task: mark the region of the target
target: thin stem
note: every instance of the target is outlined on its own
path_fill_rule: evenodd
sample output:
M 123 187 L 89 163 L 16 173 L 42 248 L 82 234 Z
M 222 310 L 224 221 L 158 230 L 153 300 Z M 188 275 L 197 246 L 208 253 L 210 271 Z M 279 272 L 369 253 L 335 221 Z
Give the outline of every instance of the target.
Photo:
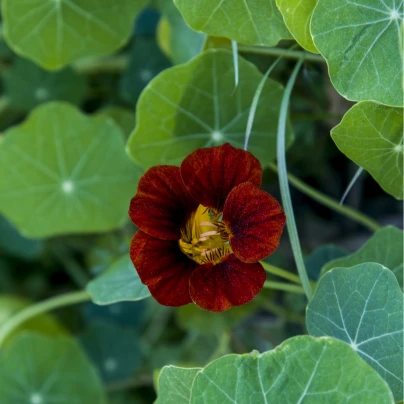
M 343 205 L 344 202 L 352 188 L 359 178 L 364 170 L 362 167 L 359 167 L 356 172 L 349 184 L 342 197 L 341 196 L 340 205 Z
M 288 59 L 292 59 L 297 60 L 303 55 L 305 55 L 305 60 L 318 63 L 326 63 L 325 59 L 321 55 L 310 54 L 303 51 L 293 50 L 295 51 L 289 51 L 286 49 L 278 48 L 274 47 L 256 46 L 243 45 L 239 44 L 239 49 L 238 49 L 240 53 L 249 53 L 266 55 L 271 56 L 282 56 Z
M 78 73 L 87 75 L 103 73 L 112 73 L 119 74 L 128 67 L 129 63 L 129 57 L 126 55 L 118 55 L 118 56 L 99 58 L 84 59 L 73 64 L 73 67 Z
M 260 262 L 263 267 L 265 271 L 272 274 L 283 278 L 298 284 L 301 285 L 301 281 L 298 275 L 293 274 L 286 270 L 280 268 L 261 261 L 262 262 Z
M 292 185 L 303 193 L 320 203 L 341 214 L 361 224 L 372 231 L 377 231 L 382 227 L 379 223 L 374 220 L 366 215 L 352 208 L 348 207 L 344 205 L 340 205 L 339 202 L 309 186 L 293 175 L 288 173 L 287 176 L 290 184 Z M 270 164 L 269 166 L 273 171 L 278 172 L 278 167 L 274 164 Z
M 304 294 L 305 292 L 304 288 L 300 286 L 286 283 L 269 281 L 265 281 L 264 286 L 262 287 L 270 289 L 279 290 L 280 290 L 293 293 Z
M 4 343 L 5 339 L 19 326 L 28 320 L 39 315 L 58 308 L 80 303 L 91 300 L 91 296 L 86 290 L 80 291 L 72 292 L 50 298 L 41 302 L 35 303 L 20 311 L 3 324 L 3 325 L 0 329 L 0 346 Z
M 285 145 L 287 116 L 290 97 L 298 72 L 303 63 L 305 56 L 304 52 L 296 64 L 288 81 L 282 98 L 278 123 L 277 140 L 277 158 L 279 169 L 278 173 L 281 195 L 286 217 L 286 223 L 293 253 L 296 265 L 304 290 L 309 301 L 312 297 L 313 293 L 305 266 L 293 210 L 287 174 L 286 159 L 286 152 Z
M 302 325 L 305 325 L 305 318 L 304 316 L 287 310 L 282 307 L 271 301 L 266 300 L 260 304 L 262 308 L 263 308 L 276 315 L 284 318 L 289 322 Z

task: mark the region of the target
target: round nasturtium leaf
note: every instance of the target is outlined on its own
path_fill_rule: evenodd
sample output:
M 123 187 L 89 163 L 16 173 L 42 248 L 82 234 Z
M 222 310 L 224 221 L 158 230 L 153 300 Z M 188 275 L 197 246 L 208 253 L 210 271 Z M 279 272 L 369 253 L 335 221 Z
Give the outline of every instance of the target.
M 337 91 L 347 99 L 355 101 L 371 100 L 392 106 L 403 106 L 403 91 L 402 87 L 403 65 L 402 50 L 403 2 L 392 0 L 377 1 L 373 0 L 363 0 L 356 2 L 349 0 L 319 0 L 311 18 L 311 33 L 316 47 L 327 61 L 331 80 Z
M 104 404 L 105 400 L 103 387 L 96 371 L 77 343 L 73 339 L 65 337 L 48 337 L 33 333 L 26 333 L 17 338 L 3 350 L 0 359 L 0 403 L 5 404 L 57 404 L 64 403 L 87 404 Z
M 122 46 L 128 39 L 132 31 L 135 18 L 147 2 L 146 0 L 101 0 L 89 0 L 2 0 L 2 7 L 4 35 L 11 48 L 16 52 L 32 60 L 47 69 L 58 69 L 82 57 L 97 56 L 108 54 Z
M 344 116 L 340 124 L 331 130 L 331 135 L 338 148 L 349 158 L 369 172 L 384 190 L 398 199 L 404 199 L 403 184 L 404 169 L 403 164 L 404 147 L 403 128 L 403 109 L 389 107 L 372 102 L 363 101 L 353 106 Z
M 18 58 L 12 67 L 3 74 L 6 95 L 12 105 L 17 108 L 28 111 L 34 108 L 43 102 L 54 101 L 66 101 L 75 104 L 79 104 L 83 101 L 87 88 L 86 78 L 77 74 L 70 68 L 56 72 L 49 72 L 43 69 L 31 62 L 25 59 Z
M 201 0 L 197 1 L 181 0 L 174 0 L 174 2 L 184 17 L 185 21 L 194 29 L 210 35 L 222 37 L 227 37 L 240 43 L 250 45 L 259 45 L 274 46 L 282 39 L 291 39 L 293 38 L 286 27 L 281 14 L 276 5 L 275 0 Z
M 223 404 L 246 403 L 262 404 L 269 403 L 304 403 L 313 404 L 336 403 L 367 403 L 390 404 L 394 403 L 393 397 L 386 382 L 346 344 L 332 338 L 316 338 L 308 336 L 299 336 L 287 340 L 275 349 L 262 354 L 254 353 L 242 355 L 228 355 L 215 360 L 197 373 L 192 385 L 190 404 L 204 404 L 219 403 Z
M 150 296 L 150 293 L 147 287 L 141 283 L 140 279 L 132 263 L 128 254 L 127 254 L 116 261 L 115 261 L 109 269 L 98 277 L 90 282 L 87 286 L 87 290 L 90 294 L 94 303 L 101 305 L 105 305 L 123 301 L 135 301 L 143 299 Z
M 133 160 L 145 168 L 160 164 L 168 164 L 179 165 L 188 154 L 197 148 L 214 146 L 228 142 L 236 147 L 243 148 L 248 116 L 253 98 L 262 76 L 255 66 L 239 57 L 239 83 L 235 91 L 234 84 L 234 66 L 232 53 L 226 50 L 209 49 L 186 64 L 173 67 L 162 72 L 147 86 L 140 97 L 137 109 L 137 126 L 128 141 L 127 151 Z M 276 158 L 276 139 L 278 118 L 283 89 L 279 83 L 269 79 L 265 83 L 257 108 L 249 142 L 248 148 L 265 166 Z M 287 145 L 291 144 L 294 135 L 288 122 L 287 133 Z
M 8 130 L 5 135 L 0 147 L 0 210 L 18 229 L 24 235 L 30 237 L 44 237 L 58 234 L 100 232 L 116 229 L 126 221 L 128 202 L 135 191 L 139 172 L 125 155 L 123 135 L 120 129 L 110 119 L 103 117 L 88 117 L 80 113 L 76 108 L 64 103 L 49 103 L 35 109 L 25 122 Z
M 376 370 L 388 383 L 397 401 L 403 397 L 403 295 L 395 277 L 390 270 L 377 263 L 365 263 L 349 268 L 336 268 L 328 272 L 321 278 L 314 295 L 308 306 L 306 321 L 309 333 L 314 336 L 328 336 L 340 339 L 348 344 L 359 354 L 361 358 Z M 370 400 L 369 402 L 378 402 L 378 400 Z
M 98 111 L 97 110 L 97 115 L 111 118 L 120 128 L 126 139 L 131 134 L 135 126 L 135 121 L 136 119 L 135 114 L 132 110 L 113 105 L 104 108 Z
M 305 49 L 314 53 L 319 53 L 313 41 L 310 31 L 310 22 L 312 14 L 318 0 L 276 0 L 276 3 L 282 15 L 287 27 L 298 43 Z

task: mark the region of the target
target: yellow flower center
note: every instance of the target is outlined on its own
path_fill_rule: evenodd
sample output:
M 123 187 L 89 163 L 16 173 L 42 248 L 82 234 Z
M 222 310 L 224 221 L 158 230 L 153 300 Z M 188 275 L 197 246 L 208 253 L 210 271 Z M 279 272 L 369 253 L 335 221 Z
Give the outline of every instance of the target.
M 202 205 L 199 205 L 196 211 L 188 220 L 185 226 L 182 230 L 179 245 L 182 252 L 199 264 L 203 264 L 210 263 L 217 264 L 227 255 L 233 253 L 229 241 L 229 232 L 226 226 L 222 220 L 222 213 L 213 210 Z

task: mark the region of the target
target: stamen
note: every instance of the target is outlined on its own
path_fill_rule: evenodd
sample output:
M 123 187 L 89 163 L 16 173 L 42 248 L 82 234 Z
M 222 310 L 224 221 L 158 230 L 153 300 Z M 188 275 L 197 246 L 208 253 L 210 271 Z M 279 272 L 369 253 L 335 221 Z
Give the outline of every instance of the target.
M 204 226 L 217 228 L 218 226 L 210 222 L 202 222 L 201 221 L 200 226 Z
M 218 235 L 219 233 L 216 231 L 210 231 L 203 233 L 199 236 L 201 237 L 205 237 Z

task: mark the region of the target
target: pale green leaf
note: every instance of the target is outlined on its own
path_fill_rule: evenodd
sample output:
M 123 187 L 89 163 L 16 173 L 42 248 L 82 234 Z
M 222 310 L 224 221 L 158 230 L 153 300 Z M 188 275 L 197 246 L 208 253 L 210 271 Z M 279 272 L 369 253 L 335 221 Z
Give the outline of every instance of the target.
M 138 275 L 130 259 L 129 255 L 125 255 L 119 259 L 104 273 L 92 281 L 87 286 L 87 290 L 90 294 L 94 303 L 101 305 L 110 304 L 123 301 L 135 301 L 143 299 L 150 296 L 148 288 L 142 284 Z
M 181 0 L 173 0 L 184 17 L 185 21 L 194 29 L 214 36 L 227 37 L 231 39 L 244 44 L 274 46 L 282 39 L 291 39 L 291 36 L 283 21 L 282 16 L 277 7 L 274 0 L 201 0 L 197 1 Z
M 327 61 L 331 80 L 338 92 L 346 98 L 355 101 L 370 100 L 393 106 L 403 106 L 403 91 L 402 87 L 403 65 L 402 49 L 403 25 L 403 2 L 392 0 L 377 1 L 373 0 L 361 0 L 356 2 L 349 0 L 319 0 L 314 10 L 311 21 L 311 33 L 316 47 Z
M 191 389 L 193 381 L 196 375 L 202 368 L 183 368 L 172 366 L 166 366 L 161 371 L 158 380 L 158 398 L 155 404 L 189 404 L 190 401 Z
M 379 264 L 373 263 L 365 263 L 349 268 L 336 268 L 326 274 L 321 278 L 313 298 L 308 305 L 306 321 L 309 333 L 314 336 L 329 336 L 340 339 L 348 344 L 371 366 L 387 381 L 396 399 L 399 400 L 403 395 L 403 296 L 396 279 L 391 271 Z M 375 398 L 372 402 L 378 402 Z
M 289 339 L 274 350 L 262 354 L 254 353 L 243 355 L 228 355 L 212 362 L 197 374 L 193 383 L 190 404 L 205 404 L 218 403 L 225 404 L 246 403 L 257 404 L 280 403 L 302 403 L 313 404 L 336 403 L 367 403 L 390 404 L 395 402 L 386 382 L 345 343 L 331 338 L 316 338 L 308 336 L 300 336 Z
M 311 36 L 310 29 L 310 22 L 312 14 L 318 0 L 276 0 L 276 3 L 282 15 L 287 27 L 298 43 L 305 49 L 314 53 L 318 53 L 318 51 Z
M 104 117 L 86 117 L 70 105 L 62 103 L 49 103 L 35 109 L 25 122 L 8 130 L 0 146 L 0 170 L 3 174 L 0 178 L 0 210 L 18 229 L 22 234 L 31 237 L 44 237 L 58 234 L 100 232 L 117 228 L 127 220 L 127 210 L 130 198 L 135 192 L 139 172 L 125 155 L 122 133 L 112 120 Z
M 338 267 L 348 267 L 367 262 L 373 262 L 381 264 L 399 275 L 403 260 L 403 231 L 392 226 L 387 226 L 377 231 L 377 232 L 356 252 L 347 256 L 333 260 L 327 263 L 322 269 L 323 274 L 332 269 Z
M 140 97 L 137 109 L 137 125 L 128 142 L 127 151 L 134 161 L 146 168 L 158 164 L 180 164 L 186 155 L 198 148 L 218 145 L 228 142 L 236 147 L 243 148 L 248 115 L 255 92 L 262 76 L 256 67 L 239 57 L 239 85 L 234 93 L 234 67 L 232 53 L 225 50 L 210 49 L 188 63 L 165 70 L 149 84 Z M 276 157 L 276 133 L 280 104 L 283 93 L 283 86 L 272 80 L 268 79 L 263 89 L 255 117 L 248 148 L 265 166 Z M 291 127 L 288 121 L 287 130 L 287 147 L 293 139 Z
M 340 124 L 331 130 L 331 135 L 338 148 L 349 158 L 369 172 L 384 190 L 398 199 L 403 199 L 403 177 L 404 173 L 403 158 L 404 150 L 403 139 L 403 109 L 388 107 L 376 103 L 363 101 L 353 106 L 344 116 Z
M 128 39 L 132 31 L 135 17 L 147 2 L 146 0 L 99 0 L 95 2 L 91 0 L 2 0 L 2 7 L 4 34 L 9 45 L 14 51 L 34 61 L 47 69 L 58 69 L 82 57 L 97 56 L 108 54 L 122 46 Z
M 20 336 L 2 351 L 0 358 L 0 403 L 5 404 L 59 404 L 63 403 L 88 404 L 104 404 L 105 400 L 103 387 L 97 373 L 78 345 L 73 339 L 65 337 L 46 337 L 39 334 L 27 333 Z

